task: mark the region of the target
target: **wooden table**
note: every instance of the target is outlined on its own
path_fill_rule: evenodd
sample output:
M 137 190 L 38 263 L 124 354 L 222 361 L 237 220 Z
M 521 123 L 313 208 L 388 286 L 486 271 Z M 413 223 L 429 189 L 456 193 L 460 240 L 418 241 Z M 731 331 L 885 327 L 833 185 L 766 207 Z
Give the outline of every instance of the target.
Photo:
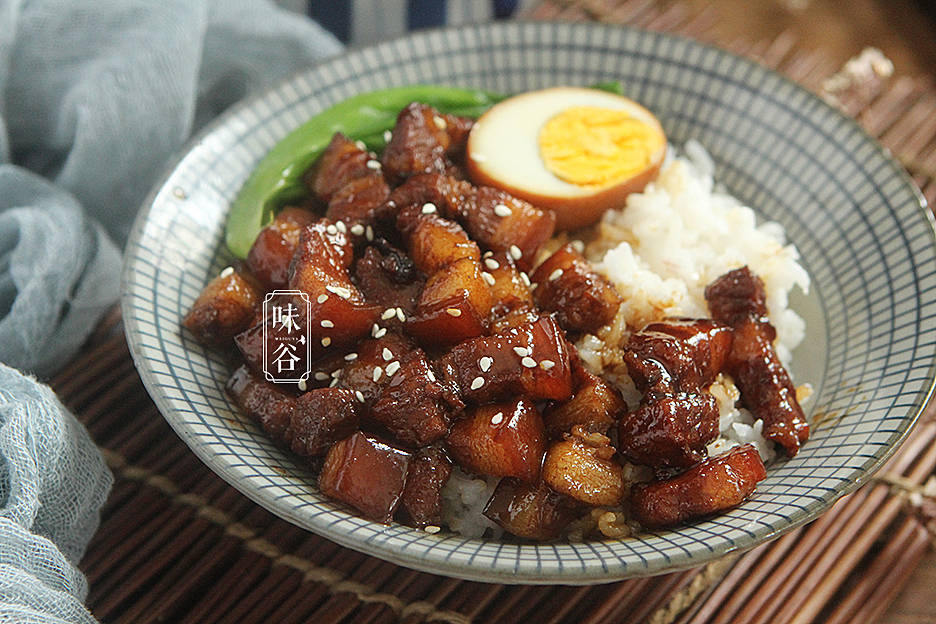
M 408 570 L 343 548 L 282 521 L 244 497 L 202 465 L 169 428 L 147 396 L 134 369 L 115 312 L 81 354 L 52 383 L 64 402 L 85 422 L 115 474 L 115 487 L 102 512 L 102 524 L 81 564 L 92 586 L 87 604 L 103 622 L 317 622 L 519 622 L 873 622 L 936 622 L 936 600 L 932 600 L 936 563 L 926 526 L 928 507 L 908 505 L 907 490 L 931 476 L 936 465 L 936 415 L 930 409 L 879 479 L 840 501 L 820 519 L 755 550 L 693 570 L 591 587 L 515 587 L 466 582 Z M 818 92 L 843 63 L 869 45 L 878 45 L 894 63 L 895 76 L 875 78 L 837 92 L 837 103 L 901 158 L 930 202 L 936 198 L 936 97 L 929 72 L 936 57 L 929 18 L 910 0 L 854 0 L 848 4 L 835 0 L 545 0 L 527 9 L 534 18 L 593 19 L 684 33 L 757 58 Z

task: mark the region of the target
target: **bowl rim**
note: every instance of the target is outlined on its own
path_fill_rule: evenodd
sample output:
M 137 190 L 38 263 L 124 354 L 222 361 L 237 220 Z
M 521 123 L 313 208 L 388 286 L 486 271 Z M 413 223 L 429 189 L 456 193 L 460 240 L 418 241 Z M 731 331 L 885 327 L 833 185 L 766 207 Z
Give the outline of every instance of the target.
M 132 359 L 147 391 L 162 415 L 176 433 L 206 466 L 243 494 L 278 517 L 344 546 L 408 568 L 474 581 L 516 584 L 589 584 L 611 582 L 627 578 L 661 574 L 697 566 L 734 552 L 743 552 L 780 536 L 817 518 L 840 498 L 856 490 L 874 475 L 905 441 L 936 390 L 936 357 L 930 363 L 925 387 L 918 391 L 902 422 L 903 429 L 893 433 L 886 449 L 857 468 L 858 478 L 850 482 L 842 482 L 828 499 L 806 502 L 783 526 L 753 532 L 750 539 L 731 544 L 723 543 L 701 555 L 678 557 L 657 565 L 634 568 L 622 566 L 616 556 L 588 569 L 567 569 L 509 570 L 498 567 L 474 567 L 469 563 L 423 558 L 382 543 L 367 543 L 343 531 L 312 525 L 289 507 L 273 505 L 228 466 L 218 463 L 199 437 L 171 416 L 175 412 L 149 365 L 138 352 L 139 319 L 134 315 L 131 302 L 137 295 L 133 280 L 136 264 L 134 254 L 146 225 L 156 207 L 156 200 L 185 158 L 207 138 L 245 110 L 276 95 L 300 78 L 339 60 L 365 53 L 370 49 L 438 36 L 448 36 L 464 28 L 488 30 L 547 26 L 575 31 L 621 30 L 638 32 L 655 40 L 677 40 L 771 75 L 772 79 L 784 82 L 808 102 L 833 113 L 838 123 L 844 123 L 887 164 L 888 169 L 916 199 L 916 210 L 928 225 L 929 246 L 936 249 L 936 221 L 924 197 L 904 168 L 898 164 L 878 140 L 867 133 L 855 119 L 834 108 L 819 96 L 760 61 L 739 55 L 713 44 L 699 41 L 684 35 L 654 31 L 632 26 L 591 22 L 516 19 L 508 21 L 430 28 L 366 46 L 354 47 L 314 63 L 237 102 L 201 128 L 171 158 L 144 201 L 134 221 L 124 252 L 120 284 L 122 313 L 125 333 Z M 554 544 L 516 544 L 520 551 L 554 549 Z M 466 542 L 491 542 L 513 546 L 510 542 L 456 537 Z M 339 507 L 337 512 L 356 517 Z

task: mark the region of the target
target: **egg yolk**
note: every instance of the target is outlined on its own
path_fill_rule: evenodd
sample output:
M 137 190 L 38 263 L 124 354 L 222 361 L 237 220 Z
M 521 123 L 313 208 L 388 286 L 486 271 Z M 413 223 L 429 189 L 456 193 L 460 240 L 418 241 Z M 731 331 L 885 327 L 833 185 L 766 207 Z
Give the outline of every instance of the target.
M 570 107 L 550 118 L 541 129 L 538 140 L 540 154 L 547 169 L 562 180 L 580 186 L 603 186 L 638 173 L 649 166 L 652 156 L 662 148 L 664 140 L 660 133 L 625 111 L 588 106 Z

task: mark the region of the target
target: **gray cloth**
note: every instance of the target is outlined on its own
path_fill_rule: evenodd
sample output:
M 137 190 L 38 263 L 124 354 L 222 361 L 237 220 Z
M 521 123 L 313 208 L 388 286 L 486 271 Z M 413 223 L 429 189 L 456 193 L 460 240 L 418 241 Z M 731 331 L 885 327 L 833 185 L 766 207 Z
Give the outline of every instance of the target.
M 27 375 L 50 376 L 74 355 L 101 316 L 119 297 L 120 251 L 142 200 L 195 130 L 237 100 L 342 49 L 338 41 L 305 17 L 279 9 L 267 0 L 0 0 L 0 363 L 0 400 L 0 622 L 94 622 L 82 604 L 88 588 L 76 566 L 98 522 L 98 516 L 112 477 L 84 429 L 46 387 Z

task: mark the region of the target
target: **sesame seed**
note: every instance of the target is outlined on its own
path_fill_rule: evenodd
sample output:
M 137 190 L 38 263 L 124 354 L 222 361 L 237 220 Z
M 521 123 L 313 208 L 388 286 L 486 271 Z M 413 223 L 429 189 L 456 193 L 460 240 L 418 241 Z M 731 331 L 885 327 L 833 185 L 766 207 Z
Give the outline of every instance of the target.
M 355 395 L 359 402 L 364 403 L 364 397 L 361 391 L 356 389 L 355 394 Z
M 433 118 L 434 125 L 440 130 L 444 130 L 448 127 L 445 119 L 438 115 L 434 115 Z
M 383 137 L 386 142 L 390 142 L 392 138 L 392 132 L 389 130 L 385 130 L 383 134 Z
M 339 220 L 335 224 L 335 226 L 338 232 L 343 233 L 343 234 L 347 232 L 347 227 L 344 221 Z
M 374 237 L 374 235 L 373 228 L 369 225 L 367 225 L 365 229 L 365 237 L 367 241 L 373 241 Z
M 482 377 L 478 376 L 472 382 L 470 386 L 471 390 L 476 390 L 480 388 L 484 385 L 485 381 Z
M 324 347 L 328 347 L 331 343 L 331 338 L 326 336 L 321 339 L 321 345 Z
M 334 387 L 338 384 L 339 380 L 336 376 L 335 378 L 333 378 L 329 385 L 329 387 Z
M 314 378 L 318 381 L 324 381 L 329 379 L 329 375 L 323 371 L 319 371 L 315 373 Z
M 480 369 L 484 372 L 488 372 L 493 363 L 493 358 L 486 356 L 482 356 L 479 361 L 479 365 Z
M 436 378 L 432 370 L 428 370 L 427 373 L 427 377 L 431 382 L 435 382 Z
M 583 241 L 579 240 L 573 240 L 571 243 L 572 248 L 579 253 L 583 253 L 585 249 L 585 245 Z
M 437 208 L 434 203 L 427 202 L 423 205 L 421 210 L 422 214 L 431 214 L 436 212 Z
M 389 320 L 389 319 L 394 317 L 397 311 L 393 308 L 387 308 L 381 315 L 381 319 L 384 320 Z
M 398 361 L 392 361 L 386 365 L 385 371 L 388 377 L 392 376 L 396 372 L 400 369 L 401 365 Z
M 515 245 L 511 245 L 509 248 L 509 253 L 511 257 L 515 260 L 520 260 L 522 257 L 522 251 Z
M 331 235 L 336 235 L 338 232 L 337 227 L 333 224 L 329 224 L 326 228 L 327 233 Z
M 226 278 L 230 276 L 234 273 L 234 268 L 230 266 L 228 266 L 220 272 L 220 277 L 222 278 Z
M 503 420 L 503 412 L 498 411 L 493 417 L 492 416 L 491 423 L 492 425 L 496 425 L 500 424 Z
M 331 377 L 338 379 L 337 378 L 341 376 L 342 369 L 337 369 L 333 371 L 332 370 Z
M 559 269 L 555 269 L 548 277 L 548 281 L 554 281 L 561 277 L 563 273 L 563 271 L 560 267 Z
M 378 338 L 382 338 L 387 332 L 387 329 L 385 328 L 380 328 L 374 333 L 374 337 L 380 339 Z
M 534 368 L 537 366 L 537 362 L 533 358 L 529 357 L 525 357 L 521 359 L 521 364 L 525 367 L 530 368 Z
M 353 352 L 345 355 L 344 358 L 345 361 L 352 361 L 356 360 L 359 356 L 357 352 Z
M 486 251 L 482 256 L 482 258 L 486 258 L 485 259 L 493 256 L 493 252 L 491 251 Z
M 486 258 L 484 261 L 486 267 L 492 270 L 496 270 L 501 266 L 495 259 L 491 258 Z
M 507 217 L 511 215 L 513 211 L 509 207 L 504 204 L 497 204 L 494 208 L 494 212 L 496 216 L 501 217 Z
M 349 299 L 352 294 L 351 290 L 345 287 L 329 285 L 326 285 L 326 289 L 344 299 Z
M 328 300 L 329 296 L 326 294 L 322 294 L 317 297 L 317 301 L 320 305 L 321 304 Z
M 325 319 L 320 322 L 321 327 L 326 328 L 334 328 L 334 324 L 331 320 Z
M 439 533 L 441 529 L 439 526 L 433 525 L 427 525 L 423 530 L 427 533 L 431 534 L 435 534 Z
M 527 347 L 517 346 L 513 347 L 513 351 L 520 357 L 529 356 L 532 352 Z
M 495 286 L 496 282 L 495 278 L 487 271 L 482 272 L 482 277 L 486 283 L 490 286 Z
M 377 332 L 381 329 L 379 325 L 375 323 L 372 327 L 371 334 L 373 336 L 375 336 Z
M 300 378 L 300 379 L 297 384 L 299 390 L 303 392 L 307 390 L 307 383 L 305 378 Z
M 460 309 L 454 308 L 446 308 L 446 313 L 453 317 L 457 317 L 461 316 L 462 313 Z
M 382 356 L 384 360 L 385 361 L 390 361 L 393 357 L 393 353 L 386 347 L 384 347 L 382 351 Z
M 551 360 L 545 359 L 538 363 L 540 367 L 545 370 L 549 370 L 555 366 L 555 362 Z
M 382 167 L 381 166 L 380 162 L 374 159 L 372 159 L 367 161 L 366 166 L 369 169 L 374 171 L 378 170 Z
M 363 141 L 359 140 L 355 141 L 355 146 L 359 149 L 363 151 L 367 150 L 366 149 L 366 145 Z
M 383 371 L 382 367 L 378 366 L 376 366 L 373 370 L 373 381 L 376 382 L 379 380 L 383 373 Z
M 400 322 L 405 322 L 406 319 L 404 311 L 399 307 L 397 307 L 395 311 L 396 315 L 396 316 Z
M 521 279 L 525 285 L 529 288 L 531 285 L 531 281 L 528 274 L 525 272 L 520 272 L 520 275 Z
M 358 236 L 364 234 L 364 227 L 361 223 L 357 223 L 352 225 L 350 229 L 351 233 Z

